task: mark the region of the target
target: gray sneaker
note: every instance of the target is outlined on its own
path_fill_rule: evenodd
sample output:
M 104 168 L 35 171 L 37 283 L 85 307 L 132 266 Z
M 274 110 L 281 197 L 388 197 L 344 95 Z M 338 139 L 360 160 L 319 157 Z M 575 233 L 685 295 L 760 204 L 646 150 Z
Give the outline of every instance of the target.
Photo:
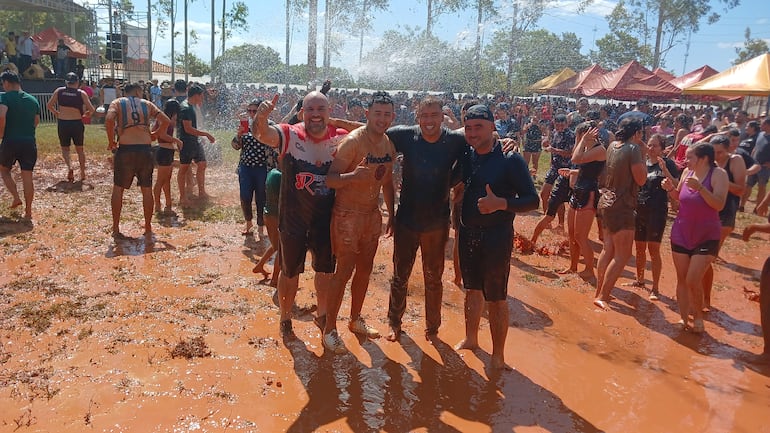
M 337 354 L 341 354 L 347 352 L 347 349 L 338 334 L 336 330 L 332 330 L 332 331 L 328 333 L 323 335 L 322 339 L 322 343 L 325 349 L 333 353 Z
M 380 338 L 380 333 L 376 329 L 367 325 L 362 317 L 359 317 L 353 321 L 349 322 L 349 327 L 350 331 L 356 334 L 364 335 L 369 338 Z

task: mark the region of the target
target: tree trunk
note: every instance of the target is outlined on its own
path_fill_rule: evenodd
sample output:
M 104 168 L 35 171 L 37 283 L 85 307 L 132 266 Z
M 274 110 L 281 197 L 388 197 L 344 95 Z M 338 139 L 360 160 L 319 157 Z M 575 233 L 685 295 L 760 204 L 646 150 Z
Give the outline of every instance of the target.
M 289 88 L 290 81 L 290 16 L 291 0 L 286 0 L 286 21 L 285 58 L 285 77 L 284 81 L 287 89 Z
M 431 35 L 432 31 L 433 18 L 432 14 L 433 10 L 432 0 L 427 0 L 427 14 L 426 33 L 429 37 Z
M 189 64 L 188 37 L 189 34 L 188 29 L 188 4 L 190 0 L 184 0 L 184 28 L 185 32 L 184 39 L 184 59 L 185 77 L 185 81 L 189 83 L 189 76 L 188 69 L 189 71 L 188 62 Z
M 480 86 L 481 70 L 481 64 L 480 60 L 481 54 L 481 33 L 483 14 L 482 0 L 477 0 L 477 23 L 476 40 L 474 60 L 474 64 L 476 80 L 473 83 L 473 93 L 478 95 Z
M 363 0 L 363 4 L 361 12 L 360 30 L 360 34 L 359 36 L 360 40 L 359 53 L 359 69 L 361 68 L 362 58 L 364 39 L 364 32 L 365 24 L 367 20 L 368 4 L 368 0 Z
M 308 84 L 315 87 L 316 75 L 317 51 L 317 28 L 318 0 L 310 0 L 308 8 L 309 12 L 308 37 L 308 60 L 307 64 L 308 76 Z
M 519 7 L 518 0 L 514 0 L 513 5 L 513 13 L 511 29 L 510 42 L 508 54 L 508 63 L 506 92 L 509 96 L 511 93 L 515 59 L 517 56 L 517 29 L 518 9 Z
M 653 70 L 659 67 L 661 58 L 661 44 L 663 29 L 663 25 L 665 13 L 665 2 L 661 1 L 658 4 L 658 18 L 657 22 L 656 31 L 655 47 L 653 55 L 653 63 L 652 68 Z
M 332 11 L 331 0 L 325 0 L 324 29 L 324 38 L 323 61 L 323 75 L 328 78 L 330 65 L 331 45 L 330 47 L 331 39 L 331 19 Z

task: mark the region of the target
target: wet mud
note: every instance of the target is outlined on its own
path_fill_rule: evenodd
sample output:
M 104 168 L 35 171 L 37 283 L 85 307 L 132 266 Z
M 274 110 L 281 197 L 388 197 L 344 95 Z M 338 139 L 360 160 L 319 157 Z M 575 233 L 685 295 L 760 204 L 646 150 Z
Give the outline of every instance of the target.
M 706 333 L 698 335 L 676 329 L 675 278 L 666 239 L 661 301 L 649 301 L 645 290 L 621 285 L 634 278 L 634 262 L 629 263 L 616 288 L 610 311 L 599 311 L 591 304 L 594 288 L 576 276 L 556 273 L 568 265 L 559 232 L 546 230 L 535 252 L 512 257 L 508 304 L 511 312 L 505 359 L 511 368 L 501 372 L 489 371 L 491 344 L 486 318 L 482 319 L 479 351 L 452 349 L 463 338 L 463 292 L 452 283 L 451 252 L 447 254 L 442 326 L 436 340 L 424 339 L 423 285 L 419 257 L 410 284 L 401 342 L 361 339 L 348 331 L 349 293 L 343 302 L 339 327 L 349 354 L 325 355 L 311 313 L 315 303 L 311 271 L 301 276 L 295 330 L 299 340 L 286 343 L 280 339 L 275 291 L 250 271 L 268 245 L 266 233 L 243 237 L 236 176 L 231 166 L 210 168 L 207 187 L 213 199 L 190 210 L 155 218 L 153 237 L 142 236 L 140 193 L 135 187 L 126 193 L 122 227 L 127 239 L 110 238 L 110 171 L 106 162 L 95 162 L 85 184 L 59 182 L 63 172 L 54 159 L 42 162 L 35 178 L 37 194 L 32 225 L 8 208 L 9 194 L 0 192 L 0 412 L 0 432 L 151 432 L 155 431 L 334 432 L 770 432 L 770 369 L 742 361 L 745 356 L 762 351 L 758 304 L 745 294 L 758 291 L 759 270 L 770 251 L 768 235 L 756 235 L 749 244 L 731 236 L 716 267 L 712 312 L 707 314 Z M 369 323 L 385 333 L 393 240 L 382 239 L 363 312 Z M 535 213 L 516 217 L 516 231 L 528 237 L 539 217 Z M 738 229 L 761 218 L 739 213 Z

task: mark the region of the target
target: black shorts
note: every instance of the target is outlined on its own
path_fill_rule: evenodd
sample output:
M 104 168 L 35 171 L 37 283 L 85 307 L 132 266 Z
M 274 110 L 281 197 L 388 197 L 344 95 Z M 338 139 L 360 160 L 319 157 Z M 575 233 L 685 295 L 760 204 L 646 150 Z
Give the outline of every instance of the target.
M 36 141 L 33 139 L 9 139 L 3 140 L 0 144 L 0 165 L 10 169 L 18 160 L 21 170 L 28 171 L 33 170 L 37 160 L 37 154 Z
M 559 207 L 563 204 L 569 202 L 572 189 L 569 187 L 569 178 L 559 175 L 548 199 L 548 204 L 546 212 L 546 215 L 553 217 L 555 216 Z
M 194 161 L 197 163 L 206 161 L 204 150 L 199 141 L 194 142 L 185 142 L 182 147 L 179 157 L 180 159 L 180 163 L 185 165 L 189 164 Z
M 174 154 L 175 150 L 162 147 L 159 146 L 155 151 L 155 161 L 158 166 L 171 166 L 173 162 L 174 158 Z
M 137 185 L 140 187 L 152 187 L 152 178 L 154 167 L 154 162 L 150 145 L 120 145 L 114 155 L 114 185 L 127 189 L 131 187 L 134 177 L 137 177 Z
M 542 150 L 542 145 L 540 141 L 536 141 L 526 140 L 525 141 L 523 152 L 534 153 L 540 153 Z
M 547 172 L 544 179 L 544 183 L 547 184 L 553 185 L 559 176 L 558 172 L 555 168 L 550 168 Z
M 654 242 L 661 243 L 667 223 L 667 206 L 662 207 L 653 207 L 641 206 L 636 210 L 635 229 L 635 241 L 644 242 Z
M 729 193 L 723 208 L 719 213 L 720 222 L 722 227 L 726 227 L 735 228 L 736 218 L 740 202 L 740 198 Z
M 458 246 L 460 267 L 462 275 L 464 288 L 470 290 L 481 290 L 486 301 L 493 302 L 506 300 L 508 279 L 510 270 L 510 259 L 513 247 L 513 228 L 509 226 L 498 228 L 473 229 L 460 226 L 458 234 Z
M 595 210 L 598 204 L 598 190 L 594 189 L 574 188 L 570 194 L 569 203 L 572 208 L 577 210 L 584 209 L 591 209 Z
M 84 135 L 85 127 L 82 120 L 58 120 L 57 129 L 61 148 L 62 147 L 69 147 L 73 142 L 75 146 L 84 146 Z
M 719 244 L 719 240 L 709 240 L 703 242 L 691 250 L 679 245 L 673 244 L 673 242 L 671 246 L 674 253 L 686 254 L 691 257 L 694 255 L 706 255 L 717 256 L 720 247 Z
M 318 221 L 306 230 L 280 230 L 280 236 L 282 273 L 288 277 L 292 278 L 304 272 L 304 264 L 307 251 L 311 252 L 313 269 L 317 272 L 326 273 L 333 273 L 335 269 L 335 261 L 332 251 L 330 231 L 330 219 L 323 218 L 322 221 Z

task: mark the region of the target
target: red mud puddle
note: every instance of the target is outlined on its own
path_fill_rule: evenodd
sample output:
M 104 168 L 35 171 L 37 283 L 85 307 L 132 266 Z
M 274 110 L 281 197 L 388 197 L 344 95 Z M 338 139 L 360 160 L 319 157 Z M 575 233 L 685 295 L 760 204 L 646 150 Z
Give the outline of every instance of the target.
M 591 303 L 593 288 L 575 275 L 557 275 L 568 263 L 558 248 L 547 254 L 517 254 L 512 263 L 508 302 L 511 313 L 506 355 L 511 371 L 487 372 L 491 346 L 486 318 L 482 320 L 479 351 L 453 351 L 463 332 L 462 291 L 446 282 L 442 329 L 433 345 L 423 338 L 422 276 L 419 256 L 411 284 L 401 343 L 361 340 L 346 330 L 349 299 L 344 300 L 339 328 L 350 353 L 338 356 L 323 355 L 319 333 L 308 314 L 299 315 L 293 324 L 299 340 L 285 344 L 280 340 L 272 288 L 258 284 L 250 268 L 267 246 L 266 239 L 241 237 L 236 176 L 230 166 L 210 169 L 209 191 L 216 199 L 200 208 L 155 222 L 155 238 L 141 238 L 139 194 L 135 188 L 126 193 L 123 228 L 130 239 L 115 242 L 109 236 L 109 170 L 96 166 L 85 188 L 44 190 L 58 182 L 50 163 L 36 172 L 35 226 L 17 223 L 14 214 L 0 206 L 0 277 L 0 431 L 81 432 L 221 431 L 556 432 L 770 432 L 770 371 L 740 361 L 741 356 L 761 351 L 758 304 L 743 297 L 743 290 L 757 290 L 758 271 L 769 251 L 765 234 L 747 244 L 731 237 L 723 251 L 726 262 L 717 265 L 713 305 L 703 336 L 676 331 L 675 282 L 666 240 L 661 302 L 649 302 L 645 290 L 620 286 L 634 278 L 633 262 L 625 269 L 609 312 L 597 311 Z M 384 332 L 393 240 L 382 240 L 364 310 L 369 323 Z M 298 305 L 313 305 L 312 273 L 301 276 Z M 516 217 L 516 230 L 528 237 L 538 217 L 533 214 Z M 539 245 L 562 245 L 561 233 L 546 230 Z M 759 218 L 741 213 L 738 228 Z M 187 346 L 189 358 L 171 356 Z M 448 259 L 445 280 L 451 280 L 452 268 Z

